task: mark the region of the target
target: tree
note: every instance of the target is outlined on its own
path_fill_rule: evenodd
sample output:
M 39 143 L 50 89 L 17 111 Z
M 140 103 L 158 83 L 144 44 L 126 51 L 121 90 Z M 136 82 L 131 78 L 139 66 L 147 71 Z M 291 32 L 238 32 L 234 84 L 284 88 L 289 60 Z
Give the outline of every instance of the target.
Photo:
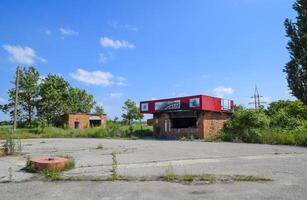
M 43 118 L 47 121 L 48 125 L 50 124 L 57 125 L 57 123 L 61 118 L 63 114 L 65 114 L 68 109 L 67 105 L 67 101 L 69 96 L 69 88 L 70 86 L 68 82 L 62 77 L 58 75 L 48 74 L 46 78 L 43 79 L 41 84 L 40 85 L 40 94 L 41 98 L 38 104 L 38 115 Z
M 89 113 L 92 109 L 94 107 L 95 103 L 93 95 L 89 94 L 84 90 L 82 90 L 78 88 L 69 87 L 68 92 L 68 99 L 66 102 L 67 106 L 67 110 L 65 110 L 65 112 L 70 113 L 75 113 L 79 112 L 84 113 Z
M 284 100 L 280 100 L 278 101 L 272 102 L 267 109 L 267 111 L 266 111 L 269 116 L 272 116 L 278 113 L 279 112 L 284 112 L 291 117 L 297 118 L 298 119 L 307 120 L 307 105 L 304 105 L 302 101 L 296 100 L 297 101 Z
M 141 117 L 139 109 L 136 105 L 136 103 L 130 99 L 128 99 L 128 100 L 124 102 L 124 106 L 122 108 L 123 112 L 122 117 L 128 124 L 129 125 L 131 125 L 133 121 L 133 120 L 137 120 Z
M 28 67 L 30 68 L 20 68 L 19 71 L 19 90 L 17 110 L 18 121 L 25 121 L 27 125 L 31 125 L 32 121 L 34 117 L 38 99 L 39 95 L 39 86 L 38 86 L 40 76 L 38 71 L 33 67 Z M 7 104 L 0 106 L 2 107 L 2 111 L 6 113 L 10 113 L 11 117 L 13 117 L 13 113 L 15 96 L 15 87 L 10 89 L 9 88 L 8 94 L 9 98 Z
M 296 18 L 296 22 L 292 22 L 290 19 L 286 19 L 285 22 L 286 33 L 290 40 L 288 43 L 287 48 L 290 54 L 290 61 L 285 65 L 284 71 L 287 76 L 288 87 L 290 88 L 292 94 L 300 100 L 307 104 L 307 0 L 298 0 L 294 3 L 293 8 L 299 14 Z
M 104 114 L 104 110 L 103 106 L 98 106 L 98 104 L 95 108 L 95 114 L 100 116 Z
M 20 89 L 18 98 L 21 105 L 22 109 L 25 113 L 24 113 L 28 125 L 31 125 L 34 116 L 35 108 L 36 108 L 39 95 L 39 82 L 40 76 L 38 71 L 33 67 L 29 67 L 28 69 L 24 68 L 21 72 L 20 77 L 20 85 L 19 87 Z

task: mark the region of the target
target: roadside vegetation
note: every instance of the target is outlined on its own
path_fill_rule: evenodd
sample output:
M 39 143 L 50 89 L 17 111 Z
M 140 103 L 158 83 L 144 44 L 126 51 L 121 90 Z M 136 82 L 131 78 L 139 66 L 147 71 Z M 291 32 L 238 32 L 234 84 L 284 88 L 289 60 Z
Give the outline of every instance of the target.
M 269 144 L 279 144 L 290 145 L 307 146 L 307 106 L 301 101 L 283 101 L 272 102 L 267 109 L 262 108 L 258 110 L 248 109 L 241 106 L 236 107 L 233 115 L 229 121 L 226 124 L 222 132 L 214 137 L 210 138 L 210 140 L 218 140 L 234 142 L 260 143 Z
M 7 126 L 3 127 L 0 127 L 0 139 L 5 139 L 9 137 L 22 139 L 35 138 L 125 138 L 132 139 L 144 137 L 148 136 L 152 136 L 152 127 L 142 124 L 143 125 L 137 124 L 127 125 L 124 123 L 119 122 L 115 122 L 110 120 L 107 124 L 106 128 L 100 128 L 100 127 L 84 129 L 59 128 L 55 127 L 45 127 L 43 132 L 40 127 L 28 128 L 20 128 L 13 132 L 12 131 L 11 127 Z

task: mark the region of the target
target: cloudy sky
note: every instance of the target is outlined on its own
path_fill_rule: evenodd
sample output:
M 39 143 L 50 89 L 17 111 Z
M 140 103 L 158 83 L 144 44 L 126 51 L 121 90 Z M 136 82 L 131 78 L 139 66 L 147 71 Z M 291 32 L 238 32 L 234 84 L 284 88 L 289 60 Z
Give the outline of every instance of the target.
M 289 57 L 285 48 L 287 41 L 284 30 L 283 23 L 286 17 L 294 18 L 295 13 L 292 9 L 293 0 L 190 0 L 160 0 L 150 1 L 132 0 L 128 1 L 110 0 L 84 0 L 22 1 L 2 0 L 0 4 L 0 104 L 7 102 L 7 91 L 11 86 L 16 66 L 35 66 L 44 77 L 49 73 L 61 74 L 74 86 L 86 89 L 95 96 L 96 101 L 104 106 L 107 113 L 111 118 L 121 115 L 121 106 L 126 99 L 130 98 L 136 101 L 177 96 L 204 94 L 234 99 L 237 104 L 247 105 L 256 84 L 267 102 L 282 99 L 291 99 L 282 70 Z M 0 121 L 9 118 L 0 112 Z

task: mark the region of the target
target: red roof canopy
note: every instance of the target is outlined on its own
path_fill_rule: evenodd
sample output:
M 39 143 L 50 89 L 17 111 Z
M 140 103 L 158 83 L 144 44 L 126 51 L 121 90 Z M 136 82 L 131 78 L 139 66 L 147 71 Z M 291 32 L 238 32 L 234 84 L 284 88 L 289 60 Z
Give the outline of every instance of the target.
M 214 97 L 205 95 L 196 95 L 192 96 L 180 97 L 173 98 L 161 99 L 145 101 L 141 101 L 140 104 L 140 109 L 141 113 L 151 113 L 168 112 L 184 110 L 199 110 L 217 112 L 233 112 L 234 108 L 234 104 L 233 100 L 223 99 L 218 97 Z

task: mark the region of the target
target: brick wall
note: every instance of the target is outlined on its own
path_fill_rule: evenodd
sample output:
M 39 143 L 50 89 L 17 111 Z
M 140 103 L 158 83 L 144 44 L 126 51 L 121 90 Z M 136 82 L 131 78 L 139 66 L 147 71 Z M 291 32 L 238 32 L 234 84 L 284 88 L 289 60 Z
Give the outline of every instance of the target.
M 202 115 L 200 118 L 200 123 L 199 130 L 200 138 L 205 138 L 218 133 L 221 129 L 223 129 L 225 123 L 231 116 L 231 114 L 225 113 L 206 112 L 202 114 Z
M 84 128 L 90 128 L 90 123 L 89 119 L 90 115 L 84 114 L 68 114 L 68 116 L 67 123 L 70 128 L 75 128 L 75 122 L 78 121 L 79 123 L 79 128 L 83 129 Z M 105 128 L 106 126 L 107 119 L 106 115 L 102 115 L 101 118 L 101 127 Z
M 182 137 L 189 137 L 193 134 L 195 138 L 199 138 L 202 139 L 218 133 L 224 126 L 225 122 L 230 118 L 231 114 L 226 113 L 206 112 L 201 112 L 197 120 L 197 128 L 185 128 L 175 129 L 171 128 L 171 122 L 170 115 L 167 113 L 163 113 L 156 115 L 155 115 L 153 119 L 149 119 L 147 122 L 148 125 L 157 126 L 161 127 L 160 128 L 159 132 L 154 133 L 157 136 L 166 136 L 167 138 L 174 139 L 178 139 Z

